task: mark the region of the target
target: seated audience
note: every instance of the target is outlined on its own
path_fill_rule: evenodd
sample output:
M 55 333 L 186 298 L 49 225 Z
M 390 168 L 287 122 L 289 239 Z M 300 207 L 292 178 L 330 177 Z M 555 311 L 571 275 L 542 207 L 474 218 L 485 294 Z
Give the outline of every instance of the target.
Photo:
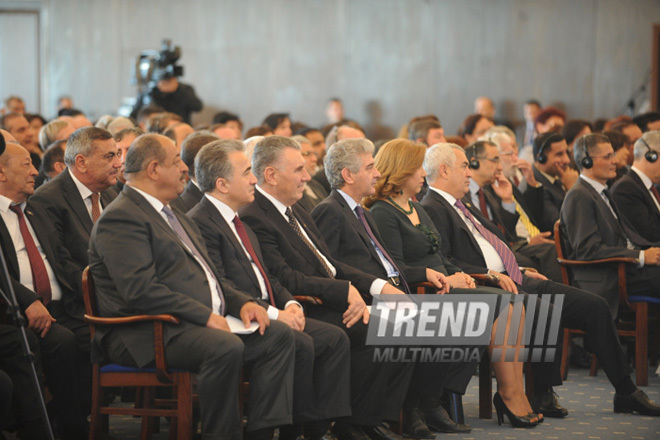
M 270 129 L 273 135 L 288 137 L 292 135 L 291 125 L 291 121 L 288 113 L 270 113 L 264 120 L 261 124 Z
M 459 136 L 463 137 L 468 144 L 472 144 L 490 128 L 495 125 L 494 121 L 490 118 L 479 114 L 472 114 L 465 118 L 459 130 Z

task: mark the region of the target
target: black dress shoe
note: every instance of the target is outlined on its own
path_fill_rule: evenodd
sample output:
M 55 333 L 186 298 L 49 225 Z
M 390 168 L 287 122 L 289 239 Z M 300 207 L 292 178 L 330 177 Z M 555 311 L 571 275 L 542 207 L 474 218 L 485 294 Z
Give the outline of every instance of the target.
M 343 423 L 336 423 L 332 429 L 332 433 L 335 435 L 338 440 L 370 440 L 369 436 L 366 435 L 359 426 Z
M 630 394 L 625 395 L 621 394 L 615 394 L 614 399 L 614 413 L 631 413 L 636 412 L 643 415 L 654 416 L 660 416 L 660 406 L 651 401 L 645 393 L 639 389 Z
M 438 405 L 435 409 L 431 410 L 425 409 L 422 412 L 422 416 L 428 427 L 431 431 L 446 433 L 465 433 L 471 431 L 471 427 L 467 425 L 456 423 L 449 415 L 442 405 Z
M 404 408 L 403 413 L 402 431 L 404 436 L 406 437 L 418 439 L 435 439 L 435 434 L 429 430 L 421 416 L 418 408 L 413 407 L 411 408 Z
M 362 429 L 365 434 L 372 440 L 404 440 L 403 437 L 395 433 L 385 426 L 383 425 L 376 426 L 363 426 Z
M 568 415 L 568 410 L 560 405 L 558 402 L 558 397 L 550 386 L 540 395 L 535 395 L 532 401 L 532 407 L 534 412 L 543 414 L 544 417 L 563 418 Z

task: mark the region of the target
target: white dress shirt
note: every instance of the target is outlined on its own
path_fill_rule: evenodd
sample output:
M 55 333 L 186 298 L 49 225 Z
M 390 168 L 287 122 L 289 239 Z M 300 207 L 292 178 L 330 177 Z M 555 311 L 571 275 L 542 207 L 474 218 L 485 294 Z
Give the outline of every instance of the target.
M 68 171 L 79 192 L 85 205 L 91 220 L 92 218 L 92 204 L 91 197 L 93 192 L 77 179 L 75 175 L 67 167 L 67 173 Z M 100 194 L 99 196 L 99 213 L 103 213 L 103 207 L 100 201 Z
M 630 167 L 639 177 L 642 181 L 644 185 L 655 204 L 656 208 L 660 211 L 660 202 L 656 198 L 651 189 L 653 183 L 649 177 L 643 172 L 634 166 Z

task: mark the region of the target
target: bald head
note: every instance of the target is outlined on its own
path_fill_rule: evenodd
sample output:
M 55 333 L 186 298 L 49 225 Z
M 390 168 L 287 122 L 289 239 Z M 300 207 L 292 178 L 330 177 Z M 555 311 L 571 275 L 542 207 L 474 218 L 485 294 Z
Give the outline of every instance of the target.
M 16 143 L 7 143 L 5 150 L 0 157 L 0 194 L 10 199 L 16 203 L 21 203 L 34 193 L 35 178 L 38 174 L 31 161 L 30 153 L 23 147 Z

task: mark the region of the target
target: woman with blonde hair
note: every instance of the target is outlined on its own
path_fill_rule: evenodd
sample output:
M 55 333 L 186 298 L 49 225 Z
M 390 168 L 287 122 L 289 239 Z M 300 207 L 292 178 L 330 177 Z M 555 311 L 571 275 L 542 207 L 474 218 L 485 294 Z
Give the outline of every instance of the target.
M 386 247 L 409 283 L 425 282 L 428 270 L 440 272 L 443 289 L 437 293 L 452 293 L 469 294 L 473 293 L 506 294 L 504 290 L 487 287 L 475 287 L 474 280 L 449 261 L 441 252 L 440 236 L 431 219 L 420 204 L 411 200 L 421 190 L 426 174 L 422 166 L 426 151 L 426 146 L 407 140 L 395 139 L 382 146 L 375 158 L 375 165 L 381 175 L 376 184 L 375 194 L 363 201 L 375 220 Z M 493 327 L 490 349 L 492 366 L 498 382 L 498 391 L 493 398 L 500 424 L 505 413 L 514 427 L 532 427 L 542 421 L 542 415 L 534 413 L 523 391 L 523 365 L 521 361 L 507 362 L 492 357 L 493 340 L 498 325 L 506 325 L 506 341 L 510 341 L 508 335 L 512 313 L 507 313 L 507 322 L 496 321 Z M 516 353 L 520 353 L 523 326 L 520 326 L 516 344 L 505 348 L 514 348 Z

